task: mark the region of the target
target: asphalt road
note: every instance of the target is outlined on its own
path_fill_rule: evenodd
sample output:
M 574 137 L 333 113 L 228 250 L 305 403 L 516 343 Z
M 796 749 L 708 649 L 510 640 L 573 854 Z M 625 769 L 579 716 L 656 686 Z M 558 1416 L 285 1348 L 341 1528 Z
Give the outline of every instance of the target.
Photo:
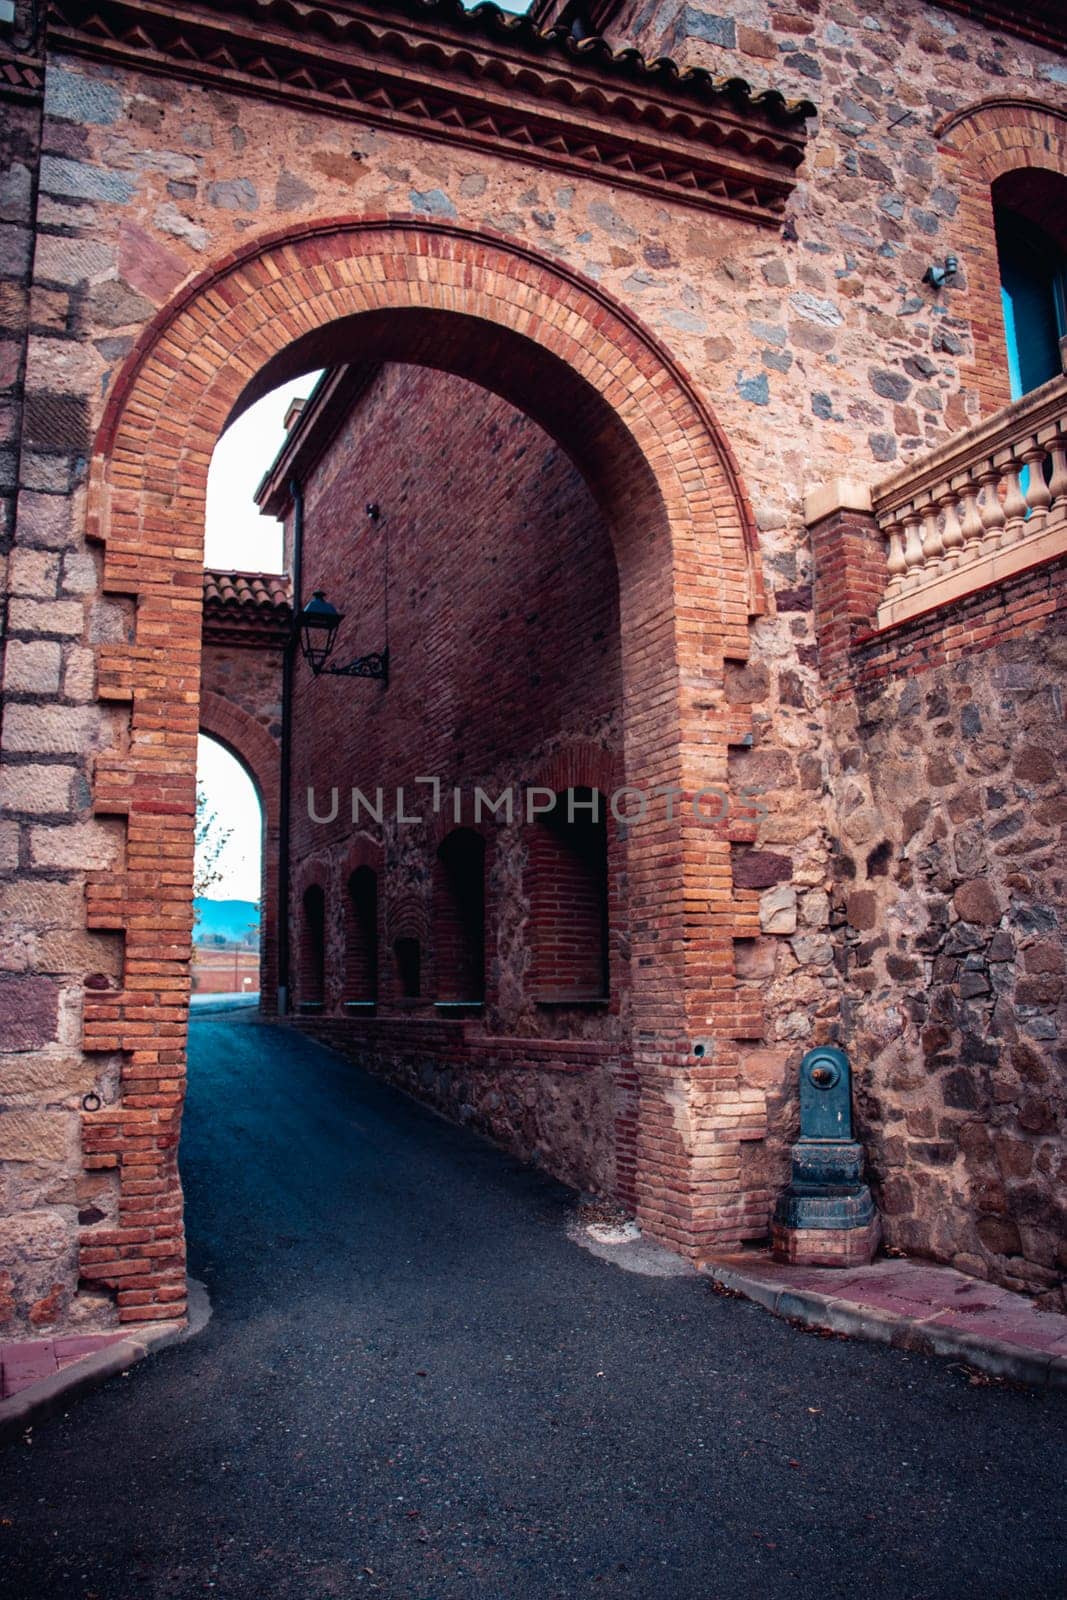
M 397 1600 L 570 1600 L 574 1597 L 954 1600 L 1065 1594 L 1064 1402 L 994 1385 L 972 1385 L 963 1370 L 878 1347 L 798 1332 L 747 1303 L 715 1296 L 701 1278 L 640 1276 L 593 1257 L 566 1236 L 574 1195 L 372 1082 L 327 1050 L 243 1014 L 195 1021 L 183 1160 L 193 1273 L 209 1285 L 215 1315 L 201 1336 L 149 1359 L 0 1454 L 0 1594 L 33 1600 L 169 1600 L 206 1594 L 242 1600 L 321 1600 L 374 1594 Z

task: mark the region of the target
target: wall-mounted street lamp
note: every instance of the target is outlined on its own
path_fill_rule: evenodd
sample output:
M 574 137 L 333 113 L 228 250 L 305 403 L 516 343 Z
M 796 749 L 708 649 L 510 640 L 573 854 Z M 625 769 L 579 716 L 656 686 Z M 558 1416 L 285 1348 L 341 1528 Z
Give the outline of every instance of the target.
M 317 589 L 296 620 L 301 652 L 315 676 L 328 675 L 374 679 L 388 683 L 389 652 L 388 647 L 388 593 L 389 579 L 387 528 L 384 546 L 385 646 L 382 650 L 357 657 L 344 666 L 326 665 L 332 652 L 343 616 L 326 598 L 323 591 Z M 381 518 L 381 508 L 377 502 L 368 502 L 365 507 L 367 518 L 376 525 Z
M 299 615 L 298 622 L 301 652 L 315 676 L 330 675 L 376 679 L 388 683 L 388 648 L 359 657 L 342 666 L 326 664 L 332 654 L 343 615 L 327 600 L 323 591 L 319 590 L 314 593 Z
M 922 282 L 930 285 L 936 289 L 942 289 L 948 280 L 955 277 L 959 268 L 958 258 L 954 255 L 947 255 L 941 264 L 934 263 L 927 267 L 923 275 Z

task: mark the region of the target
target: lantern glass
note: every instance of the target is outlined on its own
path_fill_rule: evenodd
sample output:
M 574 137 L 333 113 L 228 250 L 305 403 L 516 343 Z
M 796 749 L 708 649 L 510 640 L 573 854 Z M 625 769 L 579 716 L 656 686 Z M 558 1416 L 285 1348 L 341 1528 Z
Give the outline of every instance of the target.
M 319 675 L 332 652 L 343 615 L 327 601 L 323 591 L 316 591 L 300 614 L 299 625 L 302 654 L 311 667 L 313 673 Z

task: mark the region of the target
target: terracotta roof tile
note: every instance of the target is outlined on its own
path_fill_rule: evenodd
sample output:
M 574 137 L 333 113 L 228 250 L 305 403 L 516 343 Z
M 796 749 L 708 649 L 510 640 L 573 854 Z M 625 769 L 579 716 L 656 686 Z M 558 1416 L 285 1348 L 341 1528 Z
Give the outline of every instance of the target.
M 670 57 L 646 58 L 633 46 L 616 50 L 598 34 L 578 40 L 568 27 L 558 24 L 544 28 L 534 15 L 509 13 L 487 0 L 471 9 L 460 0 L 388 0 L 388 8 L 417 19 L 442 20 L 457 28 L 489 38 L 507 37 L 534 53 L 549 53 L 588 59 L 606 71 L 637 82 L 659 83 L 707 102 L 728 101 L 737 109 L 752 108 L 781 124 L 799 123 L 816 114 L 816 108 L 808 99 L 790 100 L 776 88 L 756 92 L 742 77 L 718 78 L 700 66 L 681 69 Z
M 290 637 L 291 621 L 291 585 L 287 575 L 205 569 L 203 588 L 203 623 L 202 636 L 205 643 L 253 648 L 282 648 Z
M 800 124 L 817 112 L 808 99 L 792 100 L 773 87 L 757 92 L 743 77 L 718 78 L 702 67 L 681 68 L 670 57 L 647 58 L 633 46 L 615 50 L 605 38 L 596 34 L 579 40 L 565 24 L 542 25 L 534 14 L 510 12 L 487 0 L 472 7 L 463 0 L 381 0 L 377 8 L 385 21 L 389 14 L 428 24 L 442 23 L 458 33 L 512 44 L 533 55 L 586 60 L 608 74 L 634 83 L 658 85 L 709 104 L 725 102 L 737 111 L 755 110 L 781 126 Z M 231 0 L 223 9 L 252 17 L 279 18 L 288 25 L 295 11 L 302 12 L 296 25 L 342 42 L 349 34 L 362 35 L 364 25 L 358 14 L 348 16 L 313 7 L 294 8 L 290 0 Z
M 288 575 L 211 569 L 204 569 L 204 607 L 218 608 L 249 607 L 268 613 L 288 612 L 291 602 L 291 587 Z

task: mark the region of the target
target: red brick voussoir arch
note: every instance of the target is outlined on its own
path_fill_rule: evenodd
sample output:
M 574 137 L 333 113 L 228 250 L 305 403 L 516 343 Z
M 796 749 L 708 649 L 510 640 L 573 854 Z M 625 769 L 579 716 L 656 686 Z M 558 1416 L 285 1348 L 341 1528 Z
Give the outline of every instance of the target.
M 723 658 L 744 658 L 753 599 L 750 516 L 719 429 L 676 364 L 632 316 L 575 274 L 509 241 L 410 219 L 344 219 L 260 241 L 198 278 L 147 329 L 122 371 L 100 431 L 92 468 L 89 530 L 106 543 L 105 588 L 137 597 L 136 641 L 99 650 L 100 695 L 130 703 L 129 749 L 97 760 L 96 809 L 128 818 L 125 868 L 94 887 L 95 902 L 127 939 L 124 989 L 85 1006 L 85 1048 L 125 1052 L 121 1103 L 85 1118 L 94 1157 L 118 1167 L 124 1198 L 150 1188 L 158 1203 L 115 1248 L 115 1271 L 96 1274 L 117 1289 L 126 1320 L 167 1316 L 182 1299 L 180 1195 L 175 1156 L 184 1079 L 204 502 L 210 453 L 229 416 L 254 393 L 318 365 L 354 358 L 419 362 L 482 382 L 540 421 L 575 458 L 610 519 L 619 569 L 624 663 L 625 768 L 630 784 L 694 792 L 727 781 L 727 747 L 747 733 L 747 718 L 724 703 Z M 726 832 L 663 800 L 647 824 L 631 828 L 627 849 L 634 985 L 634 1064 L 640 1082 L 636 1186 L 646 1227 L 691 1253 L 738 1236 L 736 1127 L 740 1119 L 731 933 L 736 923 Z
M 199 730 L 226 746 L 242 764 L 253 781 L 262 807 L 263 823 L 261 860 L 260 1009 L 266 1012 L 276 1011 L 278 976 L 278 914 L 279 902 L 278 866 L 280 831 L 280 746 L 263 725 L 235 703 L 206 687 L 202 687 L 200 698 Z

